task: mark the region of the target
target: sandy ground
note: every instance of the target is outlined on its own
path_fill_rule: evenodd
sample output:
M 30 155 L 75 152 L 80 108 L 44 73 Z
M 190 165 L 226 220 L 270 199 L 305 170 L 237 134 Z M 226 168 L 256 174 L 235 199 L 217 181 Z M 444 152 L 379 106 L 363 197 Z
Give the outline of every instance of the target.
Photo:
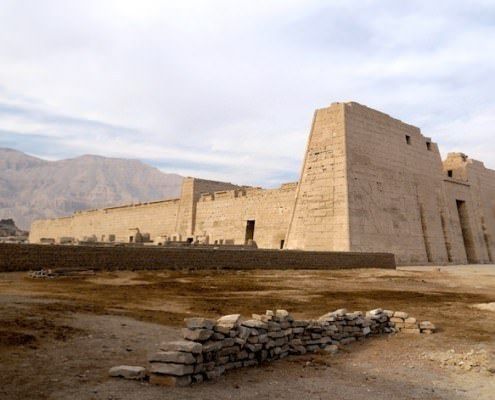
M 495 303 L 495 266 L 432 267 L 414 267 L 391 270 L 310 271 L 168 272 L 108 272 L 86 277 L 34 280 L 21 273 L 0 273 L 0 399 L 11 399 L 330 399 L 495 399 L 495 313 L 489 303 Z M 175 389 L 156 387 L 144 382 L 125 381 L 107 377 L 108 368 L 118 364 L 146 365 L 147 356 L 163 341 L 180 337 L 178 329 L 184 317 L 194 315 L 217 317 L 223 314 L 240 312 L 245 316 L 268 309 L 286 308 L 297 317 L 312 318 L 341 307 L 351 310 L 366 310 L 378 307 L 405 311 L 419 319 L 428 319 L 441 328 L 437 334 L 428 336 L 393 335 L 375 338 L 348 346 L 336 355 L 314 355 L 290 358 L 259 367 L 231 371 L 218 380 L 187 388 Z

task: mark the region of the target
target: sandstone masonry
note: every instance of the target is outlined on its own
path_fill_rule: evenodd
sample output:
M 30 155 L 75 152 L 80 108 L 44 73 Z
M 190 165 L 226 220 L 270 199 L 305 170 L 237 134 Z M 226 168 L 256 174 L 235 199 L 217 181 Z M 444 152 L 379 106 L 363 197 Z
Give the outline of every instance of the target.
M 216 320 L 196 317 L 185 319 L 186 326 L 182 331 L 184 340 L 162 343 L 159 350 L 150 357 L 150 383 L 167 386 L 186 386 L 192 383 L 199 383 L 209 379 L 215 379 L 231 369 L 253 366 L 283 358 L 290 355 L 302 355 L 308 352 L 317 352 L 336 353 L 341 346 L 379 334 L 401 332 L 415 334 L 432 334 L 436 327 L 429 321 L 420 322 L 406 313 L 377 309 L 365 313 L 359 312 L 347 312 L 344 308 L 326 314 L 315 320 L 296 320 L 285 310 L 268 311 L 264 314 L 253 314 L 251 319 L 244 319 L 238 314 L 224 316 Z M 122 368 L 117 368 L 110 371 L 113 376 L 125 376 L 122 372 L 116 375 Z M 134 375 L 129 379 L 135 379 Z
M 181 198 L 78 212 L 69 217 L 35 221 L 31 226 L 30 243 L 128 242 L 146 242 L 164 245 L 175 242 L 188 242 L 220 246 L 255 243 L 259 248 L 328 251 L 393 252 L 398 264 L 445 263 L 494 263 L 495 251 L 495 171 L 485 168 L 482 162 L 470 159 L 462 153 L 452 153 L 442 162 L 438 147 L 431 139 L 423 136 L 418 128 L 404 123 L 383 113 L 353 102 L 336 103 L 315 112 L 299 181 L 268 190 L 192 178 L 184 179 Z

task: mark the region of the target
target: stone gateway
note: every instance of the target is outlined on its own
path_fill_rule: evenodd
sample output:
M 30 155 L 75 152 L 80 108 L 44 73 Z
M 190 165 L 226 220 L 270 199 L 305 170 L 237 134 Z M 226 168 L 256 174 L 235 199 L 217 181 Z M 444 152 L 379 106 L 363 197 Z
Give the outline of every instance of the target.
M 398 264 L 443 263 L 494 263 L 495 244 L 495 171 L 461 153 L 450 153 L 443 163 L 436 143 L 421 134 L 420 130 L 380 112 L 354 102 L 333 104 L 315 112 L 299 181 L 282 185 L 279 189 L 264 189 L 191 178 L 184 179 L 180 198 L 77 212 L 68 217 L 33 221 L 30 234 L 30 243 L 122 242 L 126 243 L 143 242 L 158 244 L 189 242 L 212 245 L 233 245 L 256 244 L 258 248 L 367 252 L 393 252 Z

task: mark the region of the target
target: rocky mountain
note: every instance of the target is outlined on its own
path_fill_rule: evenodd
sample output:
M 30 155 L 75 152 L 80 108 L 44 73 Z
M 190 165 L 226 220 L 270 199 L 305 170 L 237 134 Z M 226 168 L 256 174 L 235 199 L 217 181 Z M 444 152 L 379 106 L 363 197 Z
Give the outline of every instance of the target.
M 13 219 L 0 219 L 0 237 L 24 236 L 27 236 L 28 232 L 20 230 L 16 225 Z
M 102 207 L 144 201 L 148 201 L 179 196 L 182 177 L 176 174 L 167 174 L 137 160 L 110 158 L 88 155 L 57 161 L 48 161 L 33 157 L 16 150 L 0 147 L 0 218 L 13 218 L 21 229 L 29 229 L 31 223 L 34 219 L 55 217 L 69 215 L 77 210 Z

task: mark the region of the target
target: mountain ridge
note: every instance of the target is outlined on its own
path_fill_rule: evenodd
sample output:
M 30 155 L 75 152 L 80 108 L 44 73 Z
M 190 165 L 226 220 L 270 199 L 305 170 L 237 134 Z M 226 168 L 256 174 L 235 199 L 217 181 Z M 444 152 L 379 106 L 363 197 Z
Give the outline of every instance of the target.
M 143 202 L 178 197 L 183 176 L 165 173 L 136 159 L 113 158 L 88 154 L 61 160 L 51 161 L 32 156 L 12 148 L 0 148 L 0 218 L 13 218 L 21 229 L 29 229 L 31 223 L 34 219 L 59 217 L 69 215 L 78 210 L 99 208 L 135 202 Z

